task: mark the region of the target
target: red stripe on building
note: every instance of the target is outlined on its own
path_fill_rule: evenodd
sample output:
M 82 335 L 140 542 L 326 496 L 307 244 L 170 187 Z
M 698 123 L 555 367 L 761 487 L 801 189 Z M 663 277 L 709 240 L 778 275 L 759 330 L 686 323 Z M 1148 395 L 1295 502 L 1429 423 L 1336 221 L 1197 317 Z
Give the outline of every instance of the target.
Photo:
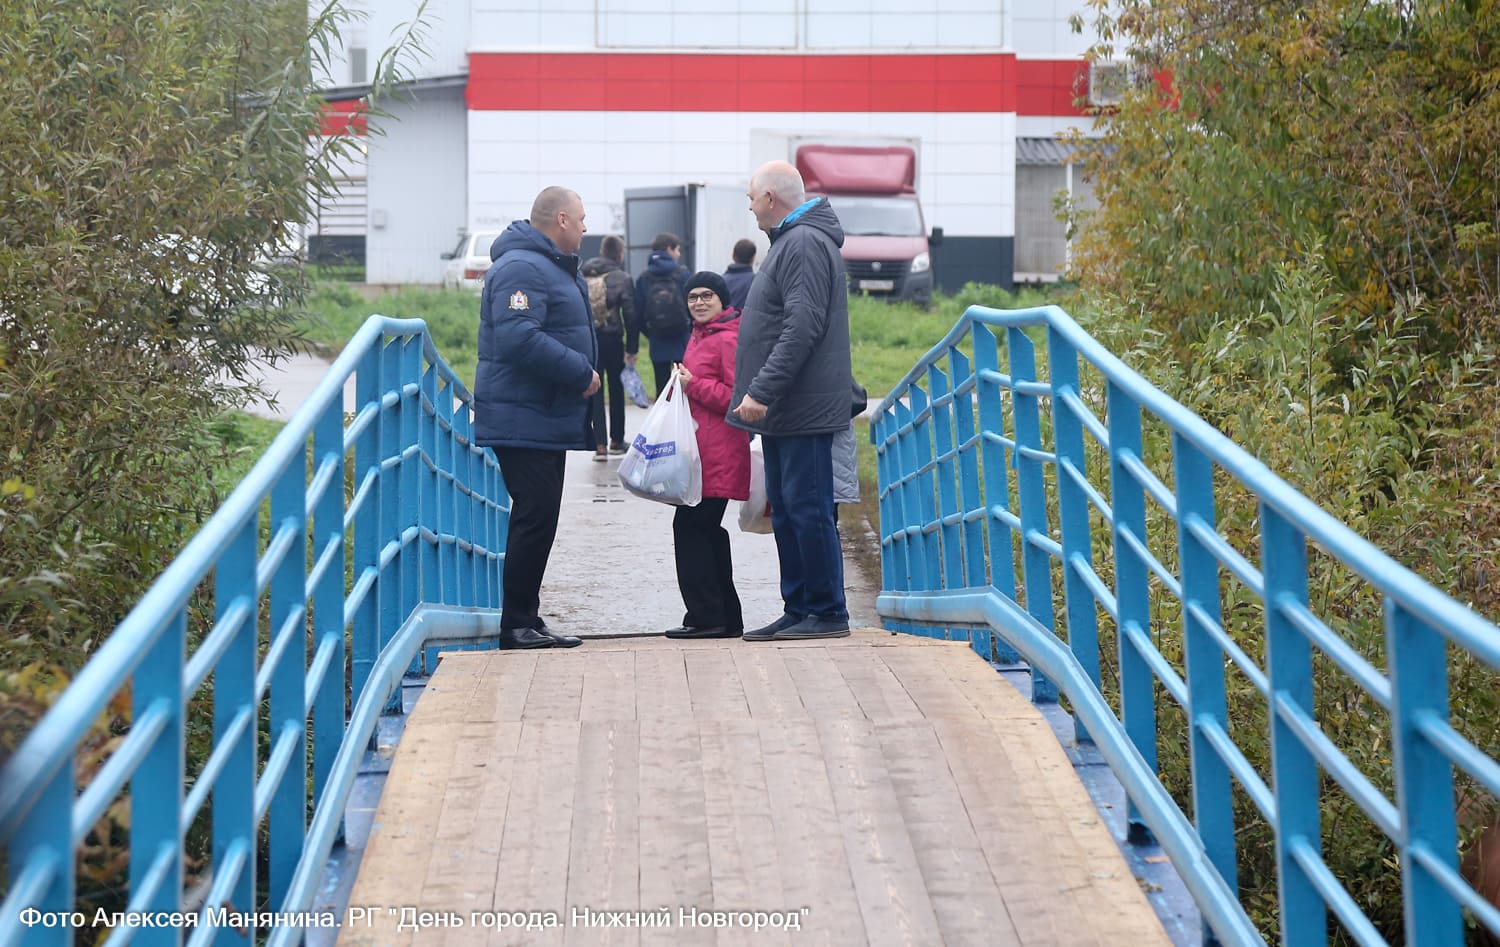
M 518 111 L 895 112 L 1013 112 L 1024 115 L 1079 115 L 1072 103 L 1074 76 L 1086 67 L 1079 61 L 1017 61 L 1013 54 L 877 55 L 785 55 L 602 53 L 471 53 L 466 100 L 471 110 Z
M 351 135 L 359 136 L 367 134 L 367 118 L 365 104 L 360 100 L 341 100 L 324 103 L 321 108 L 319 134 L 327 136 Z

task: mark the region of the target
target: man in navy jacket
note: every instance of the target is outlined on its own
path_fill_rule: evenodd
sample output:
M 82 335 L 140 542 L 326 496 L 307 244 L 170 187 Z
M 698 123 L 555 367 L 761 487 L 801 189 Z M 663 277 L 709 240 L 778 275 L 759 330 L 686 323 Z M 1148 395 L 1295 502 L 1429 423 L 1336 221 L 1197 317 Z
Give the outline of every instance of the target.
M 573 190 L 549 186 L 536 197 L 528 220 L 516 220 L 494 242 L 481 300 L 475 399 L 475 443 L 493 448 L 512 501 L 504 567 L 500 646 L 511 648 L 573 647 L 581 643 L 579 638 L 552 634 L 539 616 L 539 592 L 558 525 L 567 450 L 592 450 L 590 399 L 601 385 L 595 368 L 596 346 L 585 282 L 578 274 L 578 251 L 585 231 L 583 202 Z

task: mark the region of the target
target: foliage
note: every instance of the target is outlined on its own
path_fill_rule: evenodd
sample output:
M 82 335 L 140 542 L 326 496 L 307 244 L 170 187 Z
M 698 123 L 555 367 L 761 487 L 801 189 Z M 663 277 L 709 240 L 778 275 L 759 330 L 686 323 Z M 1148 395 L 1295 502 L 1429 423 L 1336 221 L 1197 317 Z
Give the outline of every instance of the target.
M 1105 138 L 1091 158 L 1101 208 L 1077 244 L 1082 281 L 1144 304 L 1156 324 L 1181 344 L 1195 339 L 1207 319 L 1243 316 L 1248 302 L 1270 296 L 1278 266 L 1316 247 L 1334 287 L 1361 318 L 1380 319 L 1401 311 L 1432 345 L 1500 337 L 1500 153 L 1492 146 L 1500 137 L 1500 60 L 1493 54 L 1500 39 L 1500 5 L 1482 0 L 1417 4 L 1339 0 L 1318 4 L 1234 0 L 1129 0 L 1111 5 L 1095 0 L 1096 23 L 1105 39 L 1094 55 L 1124 54 L 1160 81 L 1136 88 L 1117 111 L 1099 115 Z
M 302 345 L 295 312 L 305 291 L 300 268 L 267 262 L 285 249 L 287 227 L 305 218 L 309 201 L 328 187 L 327 152 L 350 146 L 346 140 L 318 138 L 320 107 L 307 78 L 345 14 L 333 3 L 308 28 L 305 5 L 288 0 L 252 5 L 219 0 L 167 0 L 147 8 L 120 0 L 22 1 L 0 7 L 0 188 L 8 197 L 0 211 L 0 472 L 0 481 L 16 488 L 0 492 L 0 642 L 12 667 L 33 660 L 67 668 L 79 665 L 207 512 L 214 496 L 201 488 L 218 450 L 210 419 L 259 397 L 256 361 L 286 354 Z M 379 68 L 382 84 L 396 77 L 396 58 L 388 56 Z

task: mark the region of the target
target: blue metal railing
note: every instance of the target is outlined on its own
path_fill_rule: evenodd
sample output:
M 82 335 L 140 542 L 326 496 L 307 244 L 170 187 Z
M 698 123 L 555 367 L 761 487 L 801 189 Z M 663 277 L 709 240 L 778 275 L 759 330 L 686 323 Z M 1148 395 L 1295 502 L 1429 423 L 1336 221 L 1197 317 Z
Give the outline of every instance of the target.
M 974 306 L 878 407 L 870 427 L 879 469 L 883 584 L 876 608 L 891 628 L 968 639 L 982 655 L 1013 650 L 1033 666 L 1035 700 L 1069 699 L 1083 740 L 1094 740 L 1131 798 L 1132 834 L 1153 833 L 1170 857 L 1218 939 L 1229 945 L 1264 943 L 1238 897 L 1233 789 L 1237 784 L 1275 834 L 1282 943 L 1326 944 L 1330 913 L 1359 944 L 1386 943 L 1321 855 L 1320 786 L 1336 783 L 1391 841 L 1400 865 L 1406 943 L 1420 947 L 1463 943 L 1465 912 L 1500 936 L 1500 915 L 1458 873 L 1454 771 L 1500 797 L 1500 765 L 1454 729 L 1448 714 L 1449 647 L 1500 669 L 1500 630 L 1420 579 L 1323 511 L 1206 423 L 1132 372 L 1057 307 L 1003 312 Z M 1314 702 L 1315 660 L 1338 670 L 1388 713 L 1394 800 L 1373 783 L 1320 727 Z M 1366 583 L 1383 601 L 1387 674 L 1377 669 L 1309 607 L 1309 542 Z M 1191 822 L 1157 777 L 1157 686 L 1186 714 L 1191 758 Z M 1241 673 L 1263 702 L 1273 779 L 1268 786 L 1235 739 L 1226 696 L 1226 666 Z M 1257 502 L 1261 552 L 1259 569 L 1216 529 L 1215 476 L 1232 479 Z M 1224 628 L 1220 587 L 1225 571 L 1263 604 L 1266 666 L 1257 664 Z M 1143 416 L 1170 431 L 1173 487 L 1162 482 L 1143 457 Z M 1172 633 L 1153 621 L 1153 582 L 1180 612 L 1181 668 L 1159 646 Z M 1175 572 L 1147 541 L 1148 500 L 1175 525 Z M 1098 625 L 1101 610 L 1116 628 L 1117 653 L 1102 654 Z M 1087 436 L 1108 459 L 1108 475 L 1091 480 Z M 1038 378 L 1036 349 L 1028 330 L 1046 337 L 1047 380 Z M 1080 361 L 1103 383 L 1081 388 Z M 1089 406 L 1103 387 L 1105 422 Z M 1066 641 L 1056 631 L 1054 599 L 1059 600 Z M 1109 662 L 1110 695 L 1101 685 L 1101 662 Z M 995 329 L 1005 333 L 1006 370 Z
M 92 926 L 95 915 L 75 915 L 75 851 L 110 806 L 129 793 L 129 911 L 158 915 L 158 926 L 116 927 L 107 943 L 243 943 L 251 938 L 213 920 L 264 904 L 285 917 L 307 913 L 328 854 L 341 829 L 345 803 L 379 715 L 399 689 L 401 676 L 426 645 L 494 636 L 484 610 L 498 607 L 509 504 L 493 454 L 472 444 L 471 395 L 435 351 L 423 321 L 370 317 L 249 474 L 113 632 L 0 772 L 0 840 L 6 847 L 10 887 L 0 911 L 0 944 L 70 944 L 74 926 Z M 76 785 L 80 748 L 107 705 L 128 692 L 132 709 L 129 731 L 89 783 Z M 184 876 L 185 838 L 206 813 L 211 834 L 211 855 L 192 900 L 193 926 L 165 923 L 188 902 Z M 212 700 L 213 749 L 196 773 L 187 772 L 187 708 L 195 698 Z M 202 637 L 190 634 L 190 611 L 211 596 L 214 620 Z M 272 944 L 296 942 L 302 929 L 294 923 L 269 932 Z M 358 406 L 346 423 L 342 390 L 352 377 Z M 257 885 L 257 839 L 268 841 L 266 878 Z

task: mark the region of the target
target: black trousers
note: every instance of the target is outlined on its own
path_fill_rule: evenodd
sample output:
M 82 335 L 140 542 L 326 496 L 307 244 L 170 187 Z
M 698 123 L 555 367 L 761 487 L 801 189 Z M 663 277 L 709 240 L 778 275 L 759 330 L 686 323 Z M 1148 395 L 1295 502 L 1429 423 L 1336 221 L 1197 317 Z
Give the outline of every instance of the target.
M 494 447 L 495 452 L 511 501 L 511 508 L 502 575 L 502 629 L 539 626 L 539 593 L 557 529 L 563 488 L 566 451 L 524 448 Z
M 696 628 L 723 627 L 742 632 L 744 626 L 740 601 L 734 586 L 729 534 L 720 524 L 729 500 L 722 498 L 704 498 L 698 506 L 677 506 L 673 522 L 674 548 L 678 583 L 686 609 L 682 625 Z
M 656 391 L 655 397 L 659 398 L 666 387 L 673 369 L 674 361 L 657 361 L 653 359 L 652 364 L 655 377 Z
M 601 378 L 601 389 L 592 397 L 593 425 L 596 449 L 604 447 L 605 417 L 605 396 L 608 395 L 608 440 L 613 443 L 623 443 L 625 432 L 625 395 L 620 376 L 624 366 L 624 338 L 618 334 L 606 333 L 597 337 L 597 356 L 595 367 Z

